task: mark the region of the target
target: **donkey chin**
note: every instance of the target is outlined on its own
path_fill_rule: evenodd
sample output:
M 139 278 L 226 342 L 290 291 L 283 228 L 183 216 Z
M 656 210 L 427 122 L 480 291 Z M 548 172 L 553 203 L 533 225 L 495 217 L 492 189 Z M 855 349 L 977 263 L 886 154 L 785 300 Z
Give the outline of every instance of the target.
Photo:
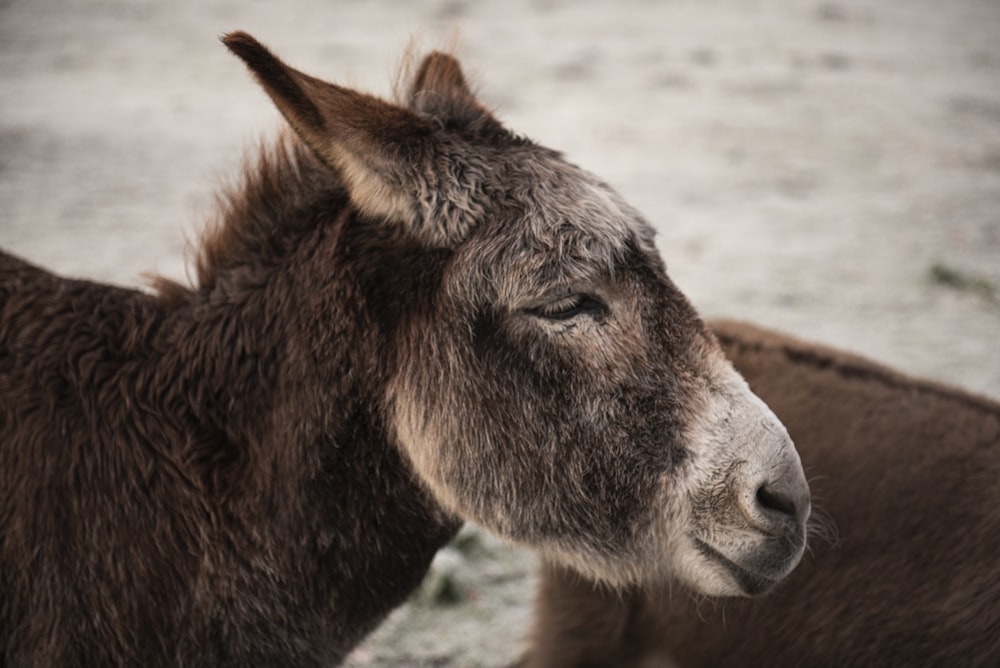
M 799 456 L 784 426 L 765 404 L 749 390 L 742 378 L 733 372 L 723 388 L 709 393 L 704 409 L 691 432 L 692 451 L 703 454 L 688 488 L 689 516 L 684 529 L 674 536 L 671 566 L 674 576 L 700 593 L 713 596 L 757 596 L 768 592 L 797 566 L 806 546 L 806 527 L 811 511 L 810 494 Z

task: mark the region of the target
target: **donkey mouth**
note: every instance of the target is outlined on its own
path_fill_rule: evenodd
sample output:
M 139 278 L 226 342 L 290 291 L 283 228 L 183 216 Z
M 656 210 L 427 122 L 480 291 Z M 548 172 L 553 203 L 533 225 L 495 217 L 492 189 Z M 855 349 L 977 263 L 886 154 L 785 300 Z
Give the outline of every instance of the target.
M 768 560 L 766 564 L 756 560 L 753 568 L 738 563 L 704 541 L 692 536 L 695 547 L 703 557 L 721 566 L 735 582 L 745 596 L 752 597 L 760 596 L 769 592 L 791 569 L 797 563 L 798 559 L 790 555 L 784 559 Z M 768 572 L 761 572 L 759 566 L 765 567 Z

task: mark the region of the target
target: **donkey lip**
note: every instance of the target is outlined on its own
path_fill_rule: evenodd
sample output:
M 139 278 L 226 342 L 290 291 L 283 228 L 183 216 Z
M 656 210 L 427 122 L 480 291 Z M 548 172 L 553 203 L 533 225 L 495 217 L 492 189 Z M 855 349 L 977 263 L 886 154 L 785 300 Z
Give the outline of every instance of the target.
M 696 549 L 706 558 L 723 566 L 736 581 L 745 595 L 753 597 L 764 594 L 771 590 L 781 578 L 769 576 L 749 569 L 735 562 L 702 540 L 692 536 Z

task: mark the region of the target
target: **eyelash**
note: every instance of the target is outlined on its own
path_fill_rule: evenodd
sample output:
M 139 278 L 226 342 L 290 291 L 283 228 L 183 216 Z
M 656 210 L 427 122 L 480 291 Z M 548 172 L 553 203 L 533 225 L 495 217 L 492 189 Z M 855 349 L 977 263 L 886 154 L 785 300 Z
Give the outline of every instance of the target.
M 530 311 L 533 315 L 546 319 L 559 321 L 571 319 L 581 314 L 597 312 L 606 310 L 607 306 L 597 298 L 583 294 L 574 294 L 535 308 Z

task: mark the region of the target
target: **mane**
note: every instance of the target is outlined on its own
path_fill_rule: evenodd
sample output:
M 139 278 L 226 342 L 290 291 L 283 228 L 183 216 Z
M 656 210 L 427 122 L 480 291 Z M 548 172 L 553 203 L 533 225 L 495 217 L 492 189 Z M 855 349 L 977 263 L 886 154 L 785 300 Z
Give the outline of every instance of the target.
M 221 275 L 241 265 L 262 265 L 278 258 L 290 242 L 298 238 L 303 231 L 316 224 L 314 216 L 302 215 L 319 200 L 339 200 L 339 206 L 345 206 L 347 199 L 339 179 L 332 169 L 320 161 L 292 131 L 285 129 L 274 141 L 264 142 L 245 156 L 239 178 L 215 195 L 215 212 L 210 216 L 201 232 L 189 265 L 194 271 L 194 284 L 189 286 L 161 276 L 152 277 L 153 287 L 161 300 L 170 303 L 184 300 L 195 292 L 211 290 Z

